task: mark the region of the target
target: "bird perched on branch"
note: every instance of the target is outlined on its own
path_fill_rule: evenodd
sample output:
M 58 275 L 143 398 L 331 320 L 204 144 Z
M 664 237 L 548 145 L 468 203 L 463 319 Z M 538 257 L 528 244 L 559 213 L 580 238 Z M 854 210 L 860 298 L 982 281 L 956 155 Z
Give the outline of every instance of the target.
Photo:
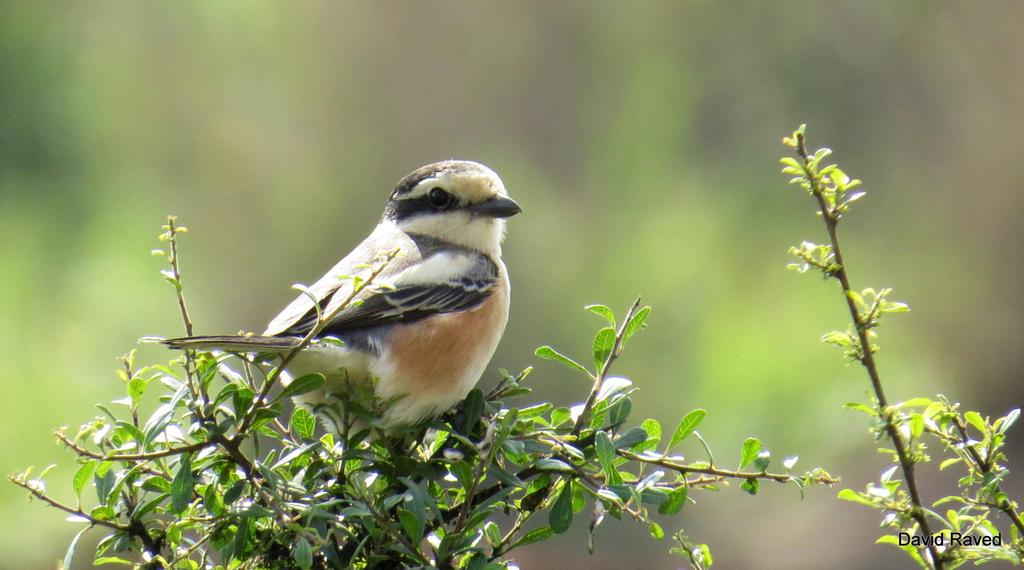
M 479 379 L 495 351 L 508 319 L 510 286 L 507 271 L 500 255 L 506 220 L 522 210 L 508 195 L 500 178 L 490 168 L 475 162 L 450 160 L 421 167 L 402 179 L 391 193 L 379 224 L 362 242 L 273 319 L 261 336 L 198 336 L 163 340 L 164 344 L 181 349 L 218 350 L 243 353 L 286 353 L 299 346 L 311 330 L 317 334 L 286 366 L 287 375 L 294 378 L 317 371 L 328 379 L 320 390 L 300 396 L 301 403 L 312 405 L 326 402 L 331 392 L 343 390 L 353 381 L 372 382 L 376 398 L 398 400 L 384 411 L 380 424 L 385 428 L 411 424 L 445 411 L 465 397 Z M 389 286 L 362 288 L 350 276 L 396 250 L 376 278 Z M 342 342 L 320 341 L 329 336 Z

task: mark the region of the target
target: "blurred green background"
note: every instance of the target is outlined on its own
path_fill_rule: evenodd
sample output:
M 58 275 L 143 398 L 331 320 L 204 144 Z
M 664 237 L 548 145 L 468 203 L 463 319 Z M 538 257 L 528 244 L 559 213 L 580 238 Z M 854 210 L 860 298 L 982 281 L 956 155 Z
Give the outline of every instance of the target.
M 484 384 L 496 380 L 493 368 L 538 365 L 531 380 L 539 396 L 569 405 L 587 389 L 554 363 L 538 363 L 532 348 L 549 343 L 581 358 L 599 321 L 580 307 L 600 301 L 622 310 L 638 292 L 654 307 L 649 331 L 633 343 L 616 370 L 641 385 L 633 413 L 671 423 L 694 406 L 711 411 L 702 428 L 722 462 L 735 461 L 742 438 L 757 434 L 776 455 L 800 454 L 800 466 L 824 465 L 856 489 L 877 476 L 884 458 L 876 454 L 863 416 L 840 409 L 844 402 L 865 398 L 867 379 L 816 338 L 846 318 L 834 285 L 785 271 L 788 245 L 822 236 L 809 199 L 778 175 L 781 136 L 807 121 L 812 144 L 832 146 L 845 170 L 865 180 L 868 192 L 842 230 L 857 285 L 892 286 L 915 310 L 885 325 L 879 362 L 893 400 L 943 391 L 986 413 L 1003 413 L 1023 400 L 1022 250 L 1024 102 L 1024 5 L 1014 1 L 977 3 L 863 2 L 361 2 L 2 2 L 0 11 L 0 343 L 4 348 L 1 471 L 58 463 L 50 487 L 70 500 L 71 457 L 54 443 L 50 430 L 89 419 L 97 402 L 123 396 L 114 360 L 143 336 L 181 334 L 173 292 L 159 277 L 162 259 L 149 256 L 164 215 L 175 212 L 191 230 L 182 245 L 185 280 L 199 333 L 260 329 L 294 294 L 289 285 L 315 279 L 374 225 L 393 182 L 420 164 L 451 157 L 478 159 L 497 170 L 526 212 L 511 221 L 505 252 L 513 283 L 512 319 Z M 813 489 L 802 502 L 793 488 L 767 487 L 755 498 L 734 487 L 701 499 L 665 525 L 710 543 L 721 568 L 873 568 L 911 563 L 893 548 L 872 545 L 879 533 L 875 512 L 834 499 L 835 490 Z M 587 556 L 583 529 L 521 552 L 520 567 L 667 568 L 684 566 L 634 523 L 609 521 L 599 529 L 596 556 Z M 76 528 L 6 483 L 0 486 L 0 568 L 53 568 Z M 924 494 L 934 497 L 949 480 L 925 476 Z M 169 358 L 161 349 L 146 346 L 141 359 Z M 1019 434 L 1011 468 L 1024 460 Z

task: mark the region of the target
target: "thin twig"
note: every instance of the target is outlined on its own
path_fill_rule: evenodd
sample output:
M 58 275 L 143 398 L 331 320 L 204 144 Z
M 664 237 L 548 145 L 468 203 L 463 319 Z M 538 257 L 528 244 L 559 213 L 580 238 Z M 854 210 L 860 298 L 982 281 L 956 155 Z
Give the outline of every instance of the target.
M 803 171 L 810 185 L 826 228 L 837 268 L 834 273 L 839 282 L 852 320 L 855 326 L 861 347 L 861 362 L 868 373 L 876 399 L 879 405 L 885 428 L 892 442 L 906 482 L 907 488 L 913 507 L 911 515 L 917 521 L 922 533 L 926 537 L 930 537 L 932 533 L 924 511 L 915 474 L 915 466 L 902 435 L 892 417 L 888 402 L 873 354 L 868 331 L 861 319 L 853 297 L 847 267 L 841 251 L 837 233 L 838 218 L 826 203 L 818 174 L 811 164 L 812 159 L 807 150 L 803 133 L 797 133 L 797 151 L 802 160 Z M 935 545 L 929 541 L 927 547 L 935 570 L 943 570 L 944 563 Z
M 625 450 L 617 450 L 618 455 L 626 458 L 644 463 L 666 468 L 684 474 L 699 474 L 728 479 L 758 479 L 769 480 L 781 483 L 788 483 L 801 480 L 801 477 L 790 474 L 734 470 L 730 470 L 711 467 L 700 467 L 683 463 L 660 457 L 638 454 Z M 838 483 L 838 479 L 833 478 L 822 472 L 813 480 L 817 483 L 829 485 Z
M 974 464 L 976 469 L 984 475 L 990 474 L 993 471 L 989 462 L 983 460 L 973 444 L 971 444 L 966 425 L 958 414 L 954 413 L 952 416 L 952 422 L 959 432 L 962 446 L 967 452 Z M 1002 499 L 996 507 L 1000 510 L 1008 517 L 1021 535 L 1024 536 L 1024 524 L 1019 513 L 1008 499 Z
M 197 451 L 214 444 L 212 441 L 202 441 L 177 447 L 169 447 L 160 451 L 137 453 L 116 453 L 106 454 L 94 452 L 79 445 L 69 438 L 60 430 L 53 433 L 56 438 L 79 455 L 105 461 L 121 461 L 136 462 L 147 461 Z
M 41 489 L 22 477 L 16 476 L 7 476 L 11 482 L 27 491 L 34 497 L 55 508 L 74 516 L 80 517 L 94 526 L 100 526 L 127 533 L 140 539 L 146 550 L 152 554 L 159 554 L 159 544 L 148 533 L 143 525 L 137 521 L 133 521 L 133 524 L 127 525 L 112 521 L 96 518 L 78 508 L 72 507 L 58 501 L 49 496 Z
M 589 420 L 598 395 L 610 371 L 612 365 L 621 353 L 622 345 L 624 339 L 626 328 L 640 306 L 641 300 L 639 296 L 630 308 L 616 333 L 612 350 L 601 366 L 597 374 L 590 393 L 572 429 L 572 435 L 578 435 Z
M 178 304 L 185 332 L 188 337 L 193 336 L 193 324 L 184 295 L 178 255 L 177 236 L 185 229 L 180 226 L 176 226 L 177 216 L 168 216 L 166 226 L 169 245 L 169 260 Z M 184 350 L 186 380 L 194 399 L 202 398 L 196 410 L 201 420 L 205 412 L 205 408 L 210 399 L 201 380 L 197 381 L 195 374 L 195 350 Z

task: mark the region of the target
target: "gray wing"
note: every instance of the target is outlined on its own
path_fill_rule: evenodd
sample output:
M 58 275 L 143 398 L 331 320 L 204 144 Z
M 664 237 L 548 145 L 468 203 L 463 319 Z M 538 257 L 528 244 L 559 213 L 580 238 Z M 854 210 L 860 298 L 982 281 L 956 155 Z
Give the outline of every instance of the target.
M 342 310 L 331 319 L 320 332 L 321 336 L 336 336 L 343 339 L 349 338 L 359 345 L 358 333 L 367 333 L 386 325 L 414 322 L 432 315 L 470 310 L 480 305 L 491 293 L 499 278 L 498 266 L 487 256 L 476 252 L 454 251 L 441 251 L 405 268 L 394 279 L 393 288 L 374 291 L 361 299 L 362 303 Z M 317 310 L 312 309 L 277 336 L 299 336 L 307 334 L 317 324 Z M 329 306 L 332 299 L 325 299 L 324 306 Z M 335 295 L 343 293 L 339 290 Z
M 382 253 L 396 247 L 401 249 L 399 256 L 389 264 L 379 278 L 385 281 L 393 277 L 410 265 L 419 261 L 418 252 L 408 238 L 396 230 L 383 226 L 379 226 L 368 237 L 312 285 L 307 288 L 309 295 L 303 293 L 296 298 L 272 320 L 263 333 L 264 336 L 278 336 L 287 335 L 290 330 L 313 314 L 314 322 L 318 306 L 321 311 L 327 311 L 331 301 L 347 298 L 352 292 L 352 281 L 343 277 L 366 273 L 366 269 L 359 269 L 361 265 L 373 263 Z

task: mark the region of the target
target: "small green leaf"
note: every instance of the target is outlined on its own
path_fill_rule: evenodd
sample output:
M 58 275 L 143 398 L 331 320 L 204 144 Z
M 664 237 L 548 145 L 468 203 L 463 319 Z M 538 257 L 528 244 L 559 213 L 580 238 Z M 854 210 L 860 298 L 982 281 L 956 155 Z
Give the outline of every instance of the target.
M 297 406 L 294 410 L 290 422 L 290 427 L 297 436 L 302 439 L 312 439 L 315 433 L 316 425 L 316 419 L 312 413 L 302 406 Z
M 171 484 L 172 511 L 176 513 L 182 512 L 189 504 L 192 498 L 194 482 L 194 478 L 191 469 L 191 455 L 186 454 L 182 459 L 177 473 Z
M 483 526 L 484 535 L 489 545 L 494 547 L 501 543 L 501 533 L 500 529 L 496 523 L 492 521 L 487 521 Z
M 551 458 L 545 458 L 538 461 L 534 464 L 534 469 L 541 471 L 551 471 L 572 472 L 576 471 L 571 466 L 562 460 Z
M 648 434 L 645 429 L 638 427 L 634 427 L 629 430 L 617 438 L 614 442 L 616 449 L 631 448 L 637 444 L 645 442 L 648 438 Z
M 842 406 L 846 409 L 860 411 L 872 416 L 877 416 L 878 414 L 877 410 L 862 403 L 854 402 L 849 402 Z
M 82 491 L 85 485 L 92 477 L 95 471 L 98 462 L 94 460 L 90 460 L 80 466 L 76 471 L 73 477 L 73 488 L 76 495 L 80 497 Z
M 311 546 L 307 539 L 303 537 L 300 537 L 293 548 L 292 555 L 297 565 L 303 570 L 307 570 L 311 568 L 313 563 L 313 555 Z
M 566 407 L 559 407 L 551 411 L 550 417 L 552 426 L 556 427 L 568 421 L 571 417 L 571 411 Z
M 740 469 L 748 465 L 756 459 L 761 449 L 761 443 L 759 439 L 753 437 L 746 439 L 742 447 Z
M 606 319 L 610 326 L 615 327 L 616 325 L 616 319 L 613 311 L 608 306 L 597 304 L 584 306 L 585 310 L 589 311 Z
M 759 489 L 759 483 L 758 479 L 754 478 L 750 478 L 745 480 L 741 486 L 742 490 L 743 490 L 752 495 L 756 495 Z
M 635 313 L 626 326 L 624 330 L 623 341 L 627 341 L 637 332 L 642 328 L 646 326 L 646 321 L 651 311 L 651 306 L 645 306 Z
M 758 454 L 756 458 L 753 462 L 753 466 L 759 471 L 766 471 L 770 463 L 771 456 L 770 452 L 766 450 L 761 450 Z
M 104 557 L 100 557 L 95 559 L 92 563 L 95 566 L 101 566 L 111 564 L 128 566 L 132 566 L 135 564 L 128 560 L 117 557 L 111 556 L 106 556 Z
M 948 458 L 944 460 L 940 463 L 939 470 L 941 471 L 963 460 L 959 457 L 951 457 L 953 458 Z
M 87 527 L 78 532 L 73 538 L 66 552 L 63 562 L 63 570 L 71 570 L 73 567 L 73 560 L 77 549 L 78 543 L 83 534 L 92 529 L 91 525 Z
M 966 411 L 964 415 L 965 420 L 983 435 L 987 433 L 985 421 L 979 413 L 975 411 Z
M 875 505 L 874 501 L 851 489 L 843 489 L 836 495 L 839 499 L 857 503 L 868 506 L 873 506 Z
M 662 429 L 660 423 L 656 420 L 650 417 L 642 422 L 641 426 L 647 434 L 644 447 L 645 450 L 655 449 L 659 444 L 662 436 Z
M 302 376 L 290 382 L 273 401 L 276 402 L 291 397 L 293 397 L 308 393 L 321 387 L 325 382 L 325 377 L 319 373 L 314 373 Z
M 1004 433 L 1016 422 L 1022 412 L 1018 407 L 1009 412 L 1006 416 L 997 420 L 998 432 L 1000 433 Z
M 127 392 L 131 400 L 133 406 L 136 406 L 141 398 L 144 394 L 148 383 L 148 380 L 139 376 L 134 376 L 128 383 L 127 388 Z
M 569 529 L 571 525 L 573 516 L 572 499 L 572 480 L 566 479 L 563 488 L 552 506 L 549 516 L 549 524 L 552 530 L 556 533 L 562 533 Z
M 669 492 L 667 500 L 658 507 L 658 512 L 665 515 L 673 515 L 679 512 L 685 504 L 688 494 L 688 487 L 685 485 L 681 485 Z
M 606 327 L 598 331 L 593 340 L 593 352 L 596 369 L 600 371 L 604 366 L 611 355 L 615 342 L 616 333 L 614 328 Z
M 408 537 L 417 545 L 422 540 L 424 528 L 417 516 L 407 510 L 403 509 L 398 511 L 398 517 L 402 527 Z
M 224 493 L 223 501 L 226 505 L 230 505 L 240 498 L 246 486 L 246 480 L 238 480 Z
M 595 435 L 595 442 L 598 459 L 602 466 L 606 468 L 611 466 L 616 456 L 615 449 L 608 434 L 604 431 L 598 431 Z
M 669 443 L 668 448 L 671 448 L 684 440 L 692 434 L 702 422 L 706 414 L 706 410 L 702 409 L 695 409 L 687 414 L 683 417 Z
M 463 404 L 463 431 L 470 434 L 479 420 L 484 410 L 484 396 L 482 392 L 479 388 L 474 388 L 467 396 Z
M 114 520 L 117 516 L 113 508 L 106 506 L 98 506 L 89 513 L 92 518 L 103 521 L 109 521 Z
M 590 372 L 582 365 L 569 357 L 557 351 L 549 346 L 541 346 L 535 350 L 535 355 L 541 358 L 558 362 L 570 368 L 581 372 L 589 376 Z
M 546 540 L 550 538 L 556 534 L 554 530 L 549 526 L 536 528 L 528 532 L 524 536 L 514 543 L 509 550 L 532 544 Z
M 661 526 L 657 522 L 651 521 L 647 523 L 650 536 L 656 540 L 664 540 L 664 532 Z

